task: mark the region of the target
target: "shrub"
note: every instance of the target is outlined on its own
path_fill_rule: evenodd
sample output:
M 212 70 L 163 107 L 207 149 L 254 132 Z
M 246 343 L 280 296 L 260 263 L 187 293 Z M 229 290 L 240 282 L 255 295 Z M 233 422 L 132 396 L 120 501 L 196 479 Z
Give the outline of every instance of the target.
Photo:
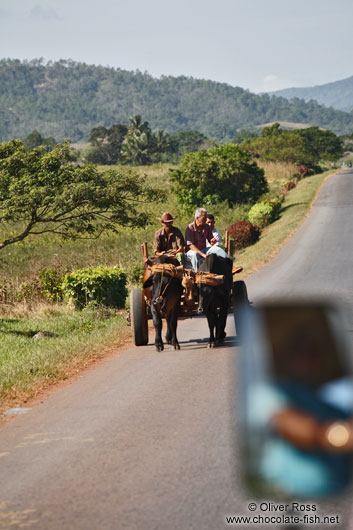
M 37 299 L 41 297 L 41 291 L 39 283 L 37 279 L 32 280 L 27 280 L 20 283 L 16 291 L 15 297 L 16 301 L 21 302 L 25 302 L 30 303 Z
M 262 228 L 273 222 L 278 219 L 282 205 L 282 201 L 280 198 L 276 198 L 270 200 L 256 203 L 250 210 L 248 216 L 250 222 L 259 226 Z
M 120 308 L 124 307 L 126 298 L 128 293 L 126 287 L 127 278 L 125 273 L 117 267 L 108 267 L 101 266 L 94 268 L 86 268 L 74 271 L 65 275 L 62 286 L 62 288 L 65 300 L 74 304 L 76 308 L 81 309 L 88 304 L 94 302 L 102 305 Z
M 62 287 L 63 275 L 57 271 L 52 269 L 44 269 L 39 272 L 38 276 L 38 280 L 41 291 L 44 297 L 48 300 L 52 302 L 57 302 L 62 300 L 63 296 Z
M 180 204 L 189 209 L 202 205 L 213 205 L 225 201 L 230 205 L 249 202 L 254 202 L 269 189 L 263 170 L 257 166 L 256 162 L 252 161 L 250 155 L 234 144 L 223 144 L 211 149 L 188 153 L 183 156 L 178 169 L 171 170 L 172 180 L 174 184 L 174 190 Z
M 302 164 L 302 165 L 297 166 L 297 171 L 298 171 L 296 176 L 298 180 L 300 180 L 305 177 L 310 175 L 314 173 L 313 172 L 310 168 L 305 165 Z
M 261 231 L 259 227 L 249 222 L 245 221 L 240 221 L 229 226 L 228 229 L 230 235 L 234 242 L 234 249 L 239 250 L 255 243 L 259 238 Z
M 287 192 L 295 188 L 296 187 L 296 183 L 293 181 L 287 181 L 289 182 L 285 183 L 283 187 L 286 192 L 287 190 Z

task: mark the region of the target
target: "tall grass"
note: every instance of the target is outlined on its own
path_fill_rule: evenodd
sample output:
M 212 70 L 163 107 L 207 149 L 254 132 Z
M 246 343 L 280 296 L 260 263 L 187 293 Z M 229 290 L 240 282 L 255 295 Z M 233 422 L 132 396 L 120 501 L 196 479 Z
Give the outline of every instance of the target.
M 280 193 L 285 183 L 293 179 L 298 172 L 297 166 L 291 163 L 277 162 L 268 162 L 260 160 L 258 162 L 259 166 L 264 169 L 266 178 L 269 184 L 270 189 L 273 194 Z

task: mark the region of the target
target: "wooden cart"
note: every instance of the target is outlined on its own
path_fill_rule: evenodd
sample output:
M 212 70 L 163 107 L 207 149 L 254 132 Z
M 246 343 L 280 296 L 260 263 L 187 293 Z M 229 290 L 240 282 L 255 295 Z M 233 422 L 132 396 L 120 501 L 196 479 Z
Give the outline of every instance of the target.
M 128 319 L 130 324 L 135 345 L 139 346 L 148 344 L 148 320 L 152 319 L 151 311 L 147 300 L 145 296 L 143 288 L 133 288 L 130 295 L 130 309 Z M 195 291 L 184 286 L 184 290 L 182 295 L 179 315 L 178 319 L 192 318 L 203 314 L 199 297 L 189 295 Z M 239 308 L 244 304 L 249 304 L 246 285 L 244 281 L 235 281 L 232 286 L 229 313 L 234 313 L 236 328 L 239 312 Z M 197 283 L 196 274 L 188 269 L 184 269 L 185 277 Z M 141 245 L 144 263 L 146 263 L 148 256 L 147 242 Z M 226 232 L 225 244 L 228 254 L 230 250 L 230 238 Z M 188 282 L 183 281 L 183 285 Z

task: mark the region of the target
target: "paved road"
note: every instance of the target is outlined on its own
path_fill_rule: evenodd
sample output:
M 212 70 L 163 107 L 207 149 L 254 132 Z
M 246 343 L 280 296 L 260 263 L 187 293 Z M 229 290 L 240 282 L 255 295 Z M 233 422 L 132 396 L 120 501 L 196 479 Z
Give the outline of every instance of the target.
M 228 319 L 228 341 L 225 347 L 212 350 L 206 348 L 207 325 L 204 318 L 183 321 L 179 328 L 180 352 L 169 349 L 157 354 L 152 345 L 132 349 L 90 372 L 71 385 L 62 389 L 26 414 L 0 429 L 0 528 L 31 528 L 37 530 L 121 530 L 182 530 L 195 529 L 216 530 L 226 528 L 225 515 L 248 514 L 247 505 L 249 501 L 239 482 L 236 464 L 237 452 L 233 442 L 232 419 L 232 368 L 237 352 L 232 319 Z M 345 326 L 348 335 L 352 337 L 353 252 L 353 171 L 344 171 L 326 182 L 308 219 L 273 262 L 247 280 L 250 296 L 255 302 L 265 296 L 321 293 L 339 295 L 342 299 L 348 315 Z M 339 514 L 343 519 L 352 504 L 348 495 L 337 504 L 320 504 L 321 513 Z

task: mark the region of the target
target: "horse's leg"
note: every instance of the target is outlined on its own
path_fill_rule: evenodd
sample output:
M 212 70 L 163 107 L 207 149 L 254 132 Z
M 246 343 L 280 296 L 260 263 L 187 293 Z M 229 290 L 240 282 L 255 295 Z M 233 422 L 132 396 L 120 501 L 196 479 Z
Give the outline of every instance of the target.
M 176 293 L 170 293 L 167 300 L 164 308 L 166 315 L 167 328 L 166 339 L 174 348 L 175 349 L 180 349 L 176 334 L 177 321 L 178 315 L 178 310 L 180 306 L 180 294 Z
M 214 313 L 211 308 L 210 310 L 206 311 L 204 311 L 206 315 L 208 323 L 210 334 L 208 347 L 213 348 L 215 344 L 215 340 L 214 331 L 216 322 L 215 321 L 215 317 Z
M 226 335 L 225 330 L 227 315 L 228 312 L 226 308 L 222 307 L 221 306 L 220 312 L 217 317 L 216 328 L 216 345 L 219 345 L 224 343 L 224 339 Z
M 171 337 L 171 343 L 175 350 L 180 350 L 180 346 L 178 342 L 176 333 L 177 323 L 177 316 L 178 318 L 177 310 L 174 308 L 171 312 L 168 321 L 168 327 L 170 331 Z
M 167 320 L 167 329 L 165 339 L 168 345 L 172 344 L 172 335 L 170 327 L 168 317 Z
M 155 341 L 156 351 L 162 351 L 164 350 L 164 346 L 161 333 L 162 331 L 162 319 L 158 311 L 154 306 L 152 303 L 151 307 L 151 311 L 154 325 L 155 329 Z

